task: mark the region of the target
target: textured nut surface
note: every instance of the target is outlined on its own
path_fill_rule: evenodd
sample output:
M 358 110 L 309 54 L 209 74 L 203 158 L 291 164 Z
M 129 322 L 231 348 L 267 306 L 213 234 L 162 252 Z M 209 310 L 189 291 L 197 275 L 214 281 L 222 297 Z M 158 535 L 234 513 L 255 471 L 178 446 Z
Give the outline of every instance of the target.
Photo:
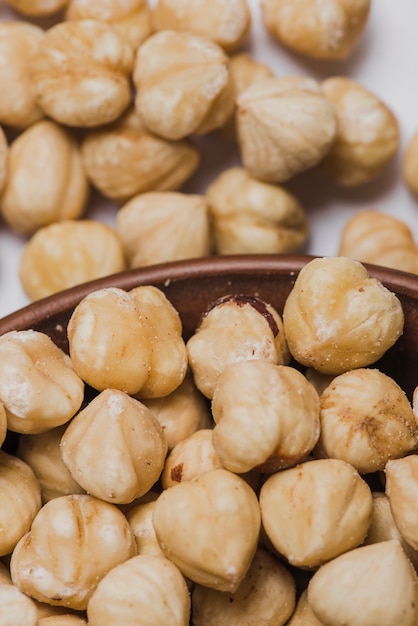
M 149 132 L 145 127 L 138 114 L 130 108 L 127 113 L 111 125 L 88 132 L 81 145 L 81 151 L 84 167 L 89 180 L 103 195 L 121 202 L 141 193 L 149 191 L 167 191 L 179 189 L 196 169 L 199 161 L 199 155 L 195 147 L 188 140 L 170 141 Z
M 414 196 L 418 196 L 418 131 L 416 131 L 408 140 L 402 159 L 402 177 L 409 190 Z
M 0 102 L 0 123 L 17 128 L 24 128 L 44 116 L 36 102 L 34 85 L 32 83 L 28 70 L 28 62 L 31 56 L 44 36 L 44 31 L 39 27 L 26 22 L 14 20 L 0 21 L 0 53 L 2 60 L 0 67 L 0 82 L 8 87 L 3 90 Z
M 416 612 L 417 576 L 398 541 L 393 540 L 354 549 L 323 565 L 313 576 L 308 587 L 308 600 L 314 612 L 322 623 L 343 626 L 347 624 L 355 624 L 359 626 L 392 626 L 397 623 L 406 626 L 413 626 L 416 622 Z
M 213 0 L 209 4 L 204 0 L 195 0 L 191 2 L 187 0 L 158 0 L 152 12 L 152 22 L 154 30 L 160 31 L 170 29 L 174 30 L 189 31 L 211 39 L 227 51 L 231 52 L 240 46 L 247 37 L 251 23 L 251 15 L 247 0 Z
M 81 626 L 88 623 L 84 617 L 80 617 L 76 615 L 68 614 L 63 614 L 61 615 L 56 615 L 46 616 L 39 619 L 36 626 Z
M 357 46 L 368 19 L 370 10 L 371 0 L 327 0 L 320 2 L 313 0 L 262 0 L 261 6 L 263 23 L 270 33 L 280 42 L 292 50 L 308 57 L 339 60 L 349 57 Z
M 209 311 L 204 314 L 196 331 L 188 340 L 186 345 L 190 364 L 196 386 L 206 397 L 211 398 L 217 381 L 223 370 L 236 362 L 244 360 L 263 359 L 275 364 L 287 364 L 290 360 L 281 317 L 273 307 L 256 297 L 243 295 L 230 295 L 213 303 Z
M 368 485 L 351 464 L 335 459 L 326 459 L 305 462 L 293 468 L 271 475 L 261 488 L 260 503 L 263 525 L 268 536 L 275 548 L 294 566 L 309 568 L 316 567 L 361 544 L 366 536 L 372 517 L 372 494 Z
M 13 582 L 25 593 L 31 597 L 53 605 L 64 606 L 77 610 L 85 610 L 89 599 L 98 583 L 108 571 L 136 554 L 136 545 L 127 520 L 117 507 L 87 495 L 78 494 L 56 498 L 45 504 L 34 519 L 30 532 L 23 536 L 13 552 L 10 566 Z
M 297 174 L 318 164 L 329 150 L 336 136 L 336 118 L 334 105 L 321 94 L 314 81 L 297 77 L 293 82 L 276 76 L 255 82 L 239 96 L 237 102 L 237 123 L 239 147 L 244 165 L 252 176 L 265 181 L 278 183 L 288 180 Z
M 167 448 L 166 440 L 161 426 L 149 409 L 123 392 L 116 390 L 107 389 L 94 398 L 87 406 L 76 415 L 62 436 L 60 449 L 62 458 L 74 479 L 90 494 L 104 501 L 116 503 L 128 503 L 145 494 L 158 479 L 163 469 Z
M 9 148 L 8 169 L 6 182 L 0 202 L 2 214 L 9 226 L 18 233 L 29 234 L 41 227 L 61 220 L 78 218 L 83 214 L 88 198 L 88 184 L 83 168 L 77 143 L 67 130 L 50 120 L 40 120 L 24 130 L 11 144 Z
M 265 550 L 259 548 L 254 557 L 247 574 L 234 594 L 222 592 L 198 585 L 193 588 L 192 595 L 193 626 L 253 626 L 283 626 L 292 613 L 295 605 L 296 589 L 293 577 L 281 562 Z
M 23 15 L 30 17 L 45 17 L 53 15 L 67 6 L 68 0 L 5 0 L 5 2 Z
M 131 99 L 130 86 L 130 75 L 133 65 L 133 49 L 111 26 L 99 20 L 62 21 L 49 29 L 33 55 L 30 64 L 30 75 L 36 90 L 37 102 L 46 114 L 57 121 L 70 126 L 92 127 L 111 122 L 121 115 L 128 107 Z
M 15 586 L 8 584 L 0 584 L 0 605 L 1 609 L 0 616 L 0 626 L 8 626 L 8 624 L 13 624 L 13 626 L 38 626 L 38 616 L 36 606 L 34 602 L 24 594 Z
M 291 253 L 300 250 L 307 240 L 309 227 L 306 214 L 295 196 L 280 186 L 265 183 L 253 178 L 243 167 L 226 169 L 211 183 L 206 192 L 210 207 L 215 248 L 218 254 L 273 253 Z
M 389 498 L 391 509 L 396 525 L 405 541 L 416 550 L 418 549 L 418 532 L 416 522 L 417 511 L 418 477 L 418 454 L 412 454 L 402 458 L 388 461 L 385 469 L 386 483 L 386 493 Z
M 254 492 L 242 478 L 224 469 L 216 469 L 205 473 L 193 481 L 181 483 L 162 492 L 154 506 L 153 523 L 157 538 L 164 553 L 182 572 L 185 576 L 198 583 L 222 591 L 235 592 L 246 573 L 256 550 L 260 526 L 260 511 L 258 501 Z
M 41 507 L 41 496 L 39 483 L 29 465 L 20 459 L 0 449 L 0 499 L 1 503 L 0 512 L 0 556 L 7 555 L 11 553 L 20 539 L 29 529 L 33 520 Z
M 228 58 L 219 46 L 207 38 L 184 31 L 165 30 L 155 33 L 138 49 L 133 74 L 133 79 L 136 89 L 135 106 L 149 130 L 168 139 L 181 139 L 193 133 L 203 134 L 222 126 L 230 116 L 234 108 L 234 95 L 228 71 Z
M 116 228 L 130 266 L 132 268 L 185 259 L 209 256 L 211 249 L 211 228 L 208 201 L 203 195 L 164 191 L 155 191 L 137 195 L 119 209 L 116 218 Z
M 139 555 L 116 567 L 101 580 L 89 603 L 87 612 L 89 626 L 100 626 L 104 624 L 108 626 L 133 626 L 138 623 L 138 616 L 142 626 L 153 626 L 166 624 L 172 626 L 188 626 L 190 615 L 190 596 L 185 580 L 176 566 L 163 556 L 149 555 Z
M 363 367 L 377 361 L 396 341 L 403 331 L 404 317 L 401 303 L 398 298 L 377 280 L 369 276 L 366 269 L 360 262 L 341 257 L 328 257 L 310 260 L 299 274 L 284 306 L 283 319 L 286 337 L 290 351 L 298 362 L 327 374 L 339 374 L 356 367 Z
M 349 78 L 336 76 L 326 79 L 321 84 L 321 90 L 325 97 L 332 102 L 335 108 L 337 119 L 337 128 L 336 139 L 324 159 L 320 164 L 320 168 L 337 184 L 349 187 L 365 184 L 378 176 L 396 153 L 400 142 L 400 133 L 398 121 L 390 109 L 373 93 L 362 85 Z
M 126 516 L 135 538 L 138 554 L 151 554 L 164 556 L 157 539 L 155 533 L 152 520 L 157 494 L 155 499 L 147 502 L 135 504 L 127 511 Z
M 7 139 L 0 125 L 0 196 L 4 188 L 6 182 L 8 163 L 8 155 L 9 149 Z
M 323 622 L 320 622 L 313 612 L 311 607 L 308 601 L 308 596 L 307 589 L 305 589 L 300 596 L 297 603 L 295 610 L 287 624 L 287 626 L 323 626 Z
M 6 411 L 1 401 L 0 404 L 0 449 L 6 437 L 7 433 L 7 416 Z
M 68 422 L 80 408 L 84 395 L 84 383 L 74 370 L 70 359 L 66 353 L 53 343 L 48 335 L 34 330 L 10 331 L 0 338 L 0 397 L 6 411 L 9 429 L 21 433 L 37 434 Z

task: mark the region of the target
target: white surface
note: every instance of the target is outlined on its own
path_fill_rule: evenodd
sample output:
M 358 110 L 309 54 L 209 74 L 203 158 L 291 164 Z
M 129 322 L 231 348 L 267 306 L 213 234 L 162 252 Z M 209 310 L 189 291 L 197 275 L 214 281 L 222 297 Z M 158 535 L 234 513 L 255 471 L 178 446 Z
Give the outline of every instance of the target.
M 287 51 L 269 37 L 261 24 L 258 0 L 249 0 L 254 15 L 248 47 L 256 58 L 269 64 L 277 75 L 303 74 L 320 80 L 332 75 L 346 75 L 360 82 L 381 98 L 392 110 L 398 118 L 401 130 L 401 144 L 398 156 L 377 181 L 353 190 L 340 190 L 314 172 L 304 174 L 288 186 L 299 198 L 308 212 L 311 224 L 311 239 L 305 252 L 322 255 L 333 255 L 337 253 L 341 229 L 348 217 L 361 208 L 375 208 L 404 220 L 410 227 L 418 239 L 418 201 L 409 194 L 400 177 L 400 163 L 406 143 L 418 127 L 418 84 L 417 75 L 418 53 L 418 0 L 372 0 L 372 9 L 366 29 L 354 55 L 347 62 L 315 62 L 298 57 Z M 25 240 L 14 234 L 0 221 L 0 317 L 26 305 L 28 301 L 21 288 L 18 276 L 19 259 Z M 213 136 L 199 139 L 199 146 L 202 152 L 200 169 L 186 186 L 185 191 L 204 192 L 207 184 L 221 170 L 236 162 L 236 151 Z M 108 204 L 104 205 L 98 199 L 87 215 L 113 224 L 116 208 Z M 18 19 L 17 15 L 0 0 L 0 19 Z M 8 86 L 0 85 L 1 90 Z

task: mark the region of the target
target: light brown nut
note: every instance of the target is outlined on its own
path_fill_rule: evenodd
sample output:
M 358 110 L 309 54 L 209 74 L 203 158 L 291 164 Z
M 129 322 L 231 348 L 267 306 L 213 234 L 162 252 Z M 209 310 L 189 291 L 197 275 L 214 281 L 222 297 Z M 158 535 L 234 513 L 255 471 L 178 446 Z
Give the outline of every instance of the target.
M 372 494 L 369 486 L 349 463 L 335 459 L 324 459 L 306 462 L 293 468 L 271 475 L 260 489 L 260 504 L 263 526 L 274 547 L 293 565 L 304 568 L 314 568 L 361 544 L 366 535 L 372 519 Z
M 311 58 L 342 60 L 351 56 L 358 44 L 367 23 L 370 10 L 371 0 L 327 0 L 320 2 L 313 0 L 262 0 L 261 5 L 263 23 L 267 30 L 281 43 L 293 51 Z
M 251 360 L 237 363 L 224 370 L 216 384 L 212 400 L 212 412 L 216 425 L 213 432 L 213 446 L 223 466 L 233 472 L 242 473 L 258 467 L 263 473 L 276 471 L 304 461 L 315 445 L 319 436 L 319 396 L 313 387 L 300 372 L 291 367 L 274 364 L 263 360 Z
M 111 122 L 120 116 L 127 108 L 131 102 L 130 76 L 133 65 L 133 48 L 109 25 L 99 20 L 61 21 L 49 29 L 33 55 L 29 65 L 31 78 L 36 88 L 37 101 L 42 110 L 53 119 L 67 126 L 94 127 Z
M 193 626 L 217 626 L 221 625 L 236 626 L 261 626 L 283 626 L 291 615 L 295 605 L 296 591 L 295 582 L 292 575 L 280 561 L 263 549 L 259 548 L 256 553 L 246 575 L 235 593 L 228 593 L 222 592 L 198 585 L 195 585 L 192 591 L 192 604 Z
M 299 363 L 316 369 L 323 373 L 337 375 L 353 368 L 364 367 L 376 362 L 397 340 L 403 331 L 404 316 L 400 300 L 376 279 L 369 276 L 367 270 L 360 262 L 351 260 L 345 257 L 326 257 L 310 260 L 300 272 L 286 301 L 283 312 L 284 329 L 290 352 Z
M 238 142 L 243 163 L 253 177 L 269 182 L 280 183 L 318 164 L 329 150 L 336 136 L 336 116 L 333 104 L 320 93 L 315 81 L 297 77 L 292 82 L 285 78 L 274 77 L 258 81 L 242 93 L 237 99 L 237 120 Z
M 386 484 L 386 493 L 389 498 L 392 513 L 396 524 L 402 536 L 405 540 L 414 550 L 418 550 L 418 531 L 416 522 L 418 495 L 418 454 L 412 454 L 400 459 L 389 460 L 385 468 Z
M 44 333 L 32 330 L 9 331 L 0 338 L 0 397 L 6 411 L 9 429 L 18 433 L 37 434 L 68 422 L 80 408 L 84 397 L 84 383 L 75 371 L 68 355 L 62 350 Z
M 135 195 L 150 191 L 176 191 L 193 173 L 199 164 L 199 154 L 195 147 L 187 140 L 169 141 L 151 133 L 146 129 L 138 114 L 130 108 L 125 115 L 113 124 L 87 133 L 81 145 L 81 153 L 85 170 L 90 182 L 105 196 L 123 203 Z
M 418 131 L 416 131 L 408 140 L 402 159 L 402 176 L 404 182 L 413 196 L 418 197 Z
M 81 626 L 88 623 L 84 617 L 80 617 L 76 615 L 66 614 L 59 615 L 47 616 L 39 619 L 36 626 Z
M 21 14 L 30 18 L 35 17 L 43 17 L 52 16 L 57 13 L 67 5 L 68 0 L 5 0 L 5 3 L 17 10 Z
M 151 15 L 151 10 L 146 0 L 95 0 L 95 3 L 90 0 L 69 0 L 66 11 L 65 17 L 69 20 L 95 19 L 105 21 L 115 29 L 121 36 L 126 41 L 135 49 L 152 34 Z
M 5 408 L 2 402 L 0 402 L 0 449 L 3 444 L 6 438 L 7 432 L 7 416 Z
M 176 445 L 167 457 L 161 479 L 161 483 L 164 489 L 172 487 L 182 482 L 192 480 L 203 474 L 204 472 L 222 468 L 223 466 L 215 449 L 212 442 L 212 429 L 202 429 L 194 433 Z
M 133 73 L 133 79 L 136 90 L 135 106 L 149 130 L 163 137 L 173 140 L 181 139 L 192 134 L 205 134 L 223 125 L 233 112 L 234 106 L 234 95 L 228 69 L 228 58 L 219 46 L 207 38 L 188 32 L 165 30 L 152 35 L 138 50 Z
M 34 519 L 30 532 L 23 536 L 13 552 L 10 566 L 13 582 L 21 591 L 40 601 L 77 610 L 85 610 L 92 594 L 98 583 L 108 571 L 136 554 L 136 545 L 127 520 L 117 507 L 87 495 L 79 494 L 56 498 L 45 504 Z
M 336 76 L 325 80 L 320 84 L 323 95 L 334 105 L 337 118 L 337 129 L 336 138 L 331 148 L 318 167 L 337 184 L 346 187 L 358 186 L 369 182 L 379 176 L 398 150 L 400 139 L 400 131 L 398 121 L 390 109 L 373 93 L 362 85 L 347 77 Z
M 202 195 L 165 191 L 155 191 L 137 195 L 120 208 L 116 217 L 116 228 L 130 266 L 132 268 L 185 259 L 209 256 L 212 248 L 211 229 L 208 200 Z
M 293 253 L 299 251 L 308 240 L 309 228 L 307 216 L 296 197 L 282 187 L 262 182 L 252 177 L 244 168 L 234 167 L 224 171 L 211 183 L 206 192 L 209 203 L 215 249 L 218 254 L 275 253 Z
M 22 536 L 28 532 L 33 520 L 41 507 L 41 499 L 40 486 L 31 468 L 23 461 L 0 449 L 0 499 L 1 503 L 0 512 L 0 556 L 7 555 L 11 553 Z
M 162 492 L 154 505 L 153 524 L 157 538 L 164 553 L 182 572 L 185 576 L 197 583 L 222 591 L 235 592 L 246 574 L 256 550 L 260 527 L 260 511 L 257 497 L 254 492 L 242 478 L 224 469 L 216 469 L 205 473 L 193 481 L 181 483 Z
M 43 114 L 36 102 L 35 95 L 35 90 L 28 71 L 28 62 L 31 56 L 44 36 L 44 32 L 40 27 L 26 22 L 14 20 L 0 21 L 0 53 L 2 60 L 0 67 L 0 83 L 8 87 L 3 90 L 0 102 L 0 124 L 21 129 L 42 118 Z
M 417 616 L 416 600 L 417 588 L 417 577 L 399 542 L 393 540 L 354 549 L 323 565 L 313 576 L 308 587 L 308 600 L 315 614 L 322 623 L 337 626 L 355 625 L 360 626 L 392 626 L 397 623 L 406 626 L 415 626 Z
M 373 209 L 365 209 L 357 212 L 347 220 L 342 230 L 338 254 L 367 263 L 371 263 L 413 273 L 418 273 L 418 248 L 412 231 L 405 222 L 392 216 Z
M 43 433 L 35 435 L 21 435 L 19 439 L 17 455 L 30 466 L 39 482 L 41 489 L 42 502 L 45 503 L 54 498 L 64 495 L 68 495 L 78 493 L 84 493 L 83 489 L 73 478 L 62 460 L 60 452 L 60 444 L 62 436 L 67 426 L 65 425 L 59 427 L 53 428 Z
M 306 588 L 300 596 L 297 603 L 296 608 L 290 620 L 288 621 L 287 626 L 323 626 L 323 622 L 320 622 L 313 612 L 311 607 L 308 601 L 308 593 Z
M 190 615 L 190 596 L 185 580 L 176 566 L 163 556 L 149 555 L 139 555 L 115 568 L 105 576 L 99 584 L 89 603 L 87 613 L 89 626 L 100 626 L 104 624 L 108 626 L 132 625 L 138 623 L 139 615 L 142 626 L 188 626 Z
M 0 584 L 0 626 L 8 626 L 12 624 L 15 626 L 38 626 L 36 604 L 16 587 L 10 584 Z
M 166 437 L 169 450 L 173 449 L 179 442 L 201 429 L 208 429 L 213 427 L 213 422 L 208 402 L 204 396 L 200 393 L 194 383 L 190 370 L 189 369 L 182 383 L 170 394 L 161 398 L 149 399 L 144 399 L 143 403 L 151 410 L 162 426 Z
M 50 120 L 42 120 L 35 123 L 25 130 L 10 144 L 6 182 L 0 202 L 2 214 L 5 220 L 14 231 L 24 234 L 30 234 L 43 226 L 66 219 L 76 219 L 84 213 L 87 204 L 89 187 L 83 168 L 77 143 L 67 130 Z
M 6 182 L 7 173 L 8 165 L 8 160 L 9 148 L 7 140 L 3 130 L 0 125 L 0 197 L 4 189 Z
M 150 501 L 136 504 L 126 512 L 126 516 L 135 538 L 138 554 L 150 554 L 164 556 L 155 534 L 152 520 L 157 494 L 154 499 Z
M 190 366 L 196 386 L 206 397 L 211 398 L 218 379 L 224 369 L 237 362 L 244 360 L 264 359 L 274 364 L 287 364 L 290 359 L 283 328 L 282 318 L 273 307 L 255 296 L 241 295 L 229 295 L 214 302 L 207 312 L 203 314 L 197 329 L 186 344 Z
M 33 301 L 85 282 L 123 271 L 127 267 L 122 244 L 115 230 L 110 226 L 96 220 L 65 220 L 42 227 L 33 235 L 23 248 L 19 263 L 19 277 L 25 293 Z
M 152 11 L 152 22 L 154 30 L 158 31 L 172 29 L 170 30 L 188 31 L 211 39 L 228 52 L 235 50 L 243 44 L 248 35 L 251 24 L 251 15 L 247 0 L 213 0 L 209 3 L 203 0 L 158 0 Z
M 320 412 L 321 430 L 318 446 L 325 456 L 344 460 L 350 463 L 361 473 L 370 473 L 384 469 L 388 460 L 401 457 L 418 447 L 418 425 L 406 394 L 393 379 L 376 369 L 366 368 L 359 368 L 337 376 L 333 380 L 321 395 L 321 408 Z
M 88 405 L 75 416 L 62 436 L 60 449 L 63 461 L 73 477 L 88 493 L 104 501 L 115 503 L 129 503 L 147 493 L 158 479 L 163 469 L 167 448 L 167 444 L 162 428 L 150 410 L 137 400 L 118 390 L 107 389 L 94 398 Z

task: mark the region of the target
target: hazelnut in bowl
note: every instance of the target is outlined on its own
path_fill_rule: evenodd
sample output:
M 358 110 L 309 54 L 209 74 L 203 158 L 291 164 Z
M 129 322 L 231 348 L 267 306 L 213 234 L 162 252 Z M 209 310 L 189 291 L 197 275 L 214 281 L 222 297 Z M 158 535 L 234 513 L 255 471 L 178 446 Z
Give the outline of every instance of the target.
M 0 319 L 0 593 L 26 624 L 124 624 L 213 626 L 217 624 L 292 625 L 305 623 L 363 625 L 416 624 L 418 533 L 416 527 L 418 480 L 418 425 L 415 393 L 418 356 L 418 280 L 414 275 L 340 257 L 258 254 L 192 259 L 134 269 L 86 283 L 38 301 Z

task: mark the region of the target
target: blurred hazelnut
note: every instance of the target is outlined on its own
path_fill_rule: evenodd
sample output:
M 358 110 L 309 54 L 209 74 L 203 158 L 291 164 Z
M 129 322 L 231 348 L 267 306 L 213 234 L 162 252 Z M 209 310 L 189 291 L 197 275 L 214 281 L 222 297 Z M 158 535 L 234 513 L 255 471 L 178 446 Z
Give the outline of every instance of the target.
M 336 76 L 326 79 L 320 84 L 323 95 L 334 105 L 337 118 L 337 129 L 336 138 L 329 151 L 319 165 L 320 169 L 326 174 L 338 185 L 349 187 L 361 185 L 369 182 L 379 175 L 398 150 L 400 138 L 400 133 L 398 121 L 392 112 L 378 97 L 363 86 L 349 78 Z
M 7 416 L 5 408 L 2 402 L 0 402 L 0 450 L 2 446 L 2 445 L 5 440 L 7 433 Z
M 341 257 L 326 257 L 310 260 L 300 272 L 285 303 L 283 313 L 284 330 L 291 354 L 300 363 L 324 373 L 337 375 L 356 367 L 364 367 L 377 361 L 397 340 L 403 331 L 404 318 L 402 306 L 396 295 L 383 286 L 381 282 L 369 276 L 367 270 L 360 262 Z
M 175 191 L 188 179 L 198 166 L 199 154 L 192 144 L 186 140 L 180 141 L 169 141 L 151 133 L 146 129 L 138 114 L 131 109 L 115 123 L 87 133 L 81 145 L 81 152 L 83 163 L 87 176 L 94 187 L 100 191 L 104 196 L 122 203 L 138 194 L 150 191 Z
M 287 622 L 287 626 L 324 626 L 315 615 L 308 601 L 308 592 L 306 588 L 301 594 L 297 602 L 295 610 L 291 617 L 291 619 Z
M 238 141 L 243 163 L 253 177 L 269 182 L 280 183 L 318 164 L 329 150 L 336 136 L 336 117 L 333 104 L 320 93 L 319 87 L 313 80 L 296 77 L 291 80 L 287 77 L 283 78 L 273 77 L 258 81 L 253 84 L 237 98 L 237 119 Z
M 358 0 L 354 2 L 345 0 L 329 0 L 325 2 L 318 2 L 314 0 L 262 0 L 261 5 L 263 23 L 266 28 L 279 42 L 295 52 L 311 58 L 341 60 L 349 57 L 354 51 L 366 25 L 370 10 L 371 0 Z
M 0 605 L 1 609 L 0 618 L 0 625 L 5 626 L 13 624 L 13 626 L 39 626 L 36 606 L 34 602 L 13 585 L 9 584 L 0 584 Z
M 386 493 L 389 498 L 392 514 L 395 522 L 403 538 L 414 550 L 418 550 L 418 530 L 416 522 L 418 495 L 418 454 L 411 454 L 403 458 L 390 460 L 387 464 L 385 469 L 386 485 Z
M 42 120 L 35 123 L 21 133 L 10 145 L 9 152 L 7 177 L 0 203 L 2 215 L 12 230 L 22 234 L 31 234 L 41 227 L 59 221 L 79 218 L 84 213 L 88 198 L 88 183 L 83 169 L 78 145 L 68 131 L 51 120 Z
M 9 5 L 24 16 L 31 18 L 52 16 L 57 13 L 67 5 L 68 0 L 5 0 L 5 3 Z
M 9 149 L 7 139 L 0 125 L 0 197 L 5 186 L 6 182 L 8 163 L 8 155 Z
M 156 537 L 152 521 L 156 498 L 148 502 L 144 502 L 136 504 L 129 509 L 126 516 L 136 541 L 138 554 L 151 554 L 164 556 Z
M 46 114 L 60 123 L 70 126 L 91 127 L 109 123 L 121 115 L 129 106 L 131 99 L 130 75 L 133 67 L 133 49 L 110 25 L 98 20 L 62 21 L 51 27 L 46 33 L 30 61 L 30 75 L 36 90 L 38 104 Z
M 308 218 L 295 196 L 280 186 L 262 182 L 252 177 L 244 168 L 229 168 L 221 173 L 207 189 L 206 194 L 209 201 L 209 207 L 212 220 L 215 249 L 218 254 L 275 253 L 291 253 L 299 251 L 308 240 Z
M 234 108 L 234 95 L 228 69 L 228 58 L 219 46 L 209 39 L 186 31 L 165 30 L 156 33 L 140 46 L 136 56 L 133 79 L 136 90 L 135 105 L 145 124 L 150 131 L 168 139 L 175 140 L 183 138 L 193 133 L 204 134 L 222 126 L 230 116 Z
M 403 156 L 402 165 L 402 174 L 404 183 L 406 184 L 410 192 L 416 197 L 418 197 L 418 130 L 408 140 Z
M 116 228 L 130 266 L 132 268 L 178 260 L 208 256 L 211 250 L 211 234 L 208 201 L 204 196 L 196 194 L 183 194 L 179 192 L 159 191 L 154 191 L 135 196 L 119 209 L 116 218 Z
M 46 616 L 38 619 L 37 626 L 82 626 L 88 623 L 85 618 L 74 614 L 63 614 L 61 615 L 56 615 Z

